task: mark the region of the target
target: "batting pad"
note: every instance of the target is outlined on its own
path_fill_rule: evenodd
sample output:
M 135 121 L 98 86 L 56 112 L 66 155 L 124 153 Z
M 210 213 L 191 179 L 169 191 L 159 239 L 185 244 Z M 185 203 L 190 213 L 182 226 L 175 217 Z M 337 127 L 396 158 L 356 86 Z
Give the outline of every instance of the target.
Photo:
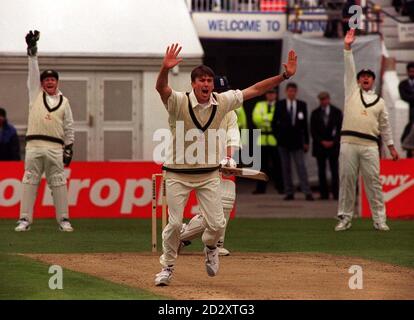
M 69 218 L 68 213 L 68 203 L 67 190 L 66 185 L 62 185 L 60 186 L 55 186 L 51 187 L 51 188 L 53 199 L 54 204 L 56 212 L 56 218 L 59 224 L 63 219 L 67 219 Z

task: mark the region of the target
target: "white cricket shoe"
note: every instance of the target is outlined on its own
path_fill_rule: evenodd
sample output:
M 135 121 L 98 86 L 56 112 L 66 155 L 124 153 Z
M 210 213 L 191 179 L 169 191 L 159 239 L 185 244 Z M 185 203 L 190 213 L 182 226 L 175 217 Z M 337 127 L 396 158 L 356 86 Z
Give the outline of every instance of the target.
M 215 276 L 218 272 L 219 268 L 219 248 L 216 247 L 215 249 L 210 249 L 207 247 L 205 247 L 204 251 L 206 259 L 205 262 L 207 274 L 211 277 Z
M 389 231 L 390 229 L 386 223 L 384 222 L 379 222 L 381 223 L 374 222 L 373 226 L 375 227 L 373 228 L 379 231 Z
M 158 286 L 168 286 L 171 280 L 173 271 L 173 267 L 171 265 L 170 267 L 166 267 L 162 268 L 161 272 L 157 274 L 156 273 L 155 281 L 155 285 Z
M 230 254 L 229 250 L 228 250 L 225 248 L 220 247 L 219 250 L 219 256 L 229 256 Z
M 350 229 L 352 225 L 351 223 L 351 219 L 347 217 L 342 217 L 335 227 L 335 231 L 344 231 Z
M 225 247 L 224 249 L 224 243 L 223 241 L 219 241 L 217 244 L 217 246 L 219 249 L 219 256 L 229 256 L 230 254 L 229 249 L 228 251 Z
M 18 225 L 15 229 L 16 232 L 20 232 L 29 231 L 30 229 L 30 225 L 29 221 L 28 221 L 24 218 L 17 221 Z
M 70 221 L 68 219 L 64 219 L 60 222 L 59 226 L 59 230 L 63 232 L 73 232 L 74 230 L 72 226 L 71 225 Z

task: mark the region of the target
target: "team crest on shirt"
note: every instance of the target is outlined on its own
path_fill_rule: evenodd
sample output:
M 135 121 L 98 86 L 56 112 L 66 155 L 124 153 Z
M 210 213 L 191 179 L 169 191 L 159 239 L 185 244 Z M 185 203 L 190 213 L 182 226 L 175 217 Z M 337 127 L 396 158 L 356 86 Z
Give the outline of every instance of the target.
M 51 118 L 50 114 L 48 114 L 45 116 L 45 120 L 52 120 L 52 116 Z
M 368 116 L 368 114 L 366 110 L 364 110 L 360 113 L 363 114 L 361 115 Z

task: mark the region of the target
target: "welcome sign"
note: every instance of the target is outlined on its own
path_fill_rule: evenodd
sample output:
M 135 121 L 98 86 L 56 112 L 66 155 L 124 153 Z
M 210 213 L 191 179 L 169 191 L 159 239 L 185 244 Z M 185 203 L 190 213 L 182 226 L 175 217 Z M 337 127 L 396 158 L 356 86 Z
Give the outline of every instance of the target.
M 227 13 L 201 12 L 194 12 L 192 15 L 194 25 L 200 38 L 225 39 L 246 39 L 269 40 L 282 39 L 284 34 L 288 29 L 291 30 L 295 29 L 294 16 L 289 16 L 289 27 L 287 24 L 287 15 L 284 13 Z M 301 16 L 296 25 L 296 29 L 305 35 L 322 34 L 326 27 L 326 14 L 313 13 Z

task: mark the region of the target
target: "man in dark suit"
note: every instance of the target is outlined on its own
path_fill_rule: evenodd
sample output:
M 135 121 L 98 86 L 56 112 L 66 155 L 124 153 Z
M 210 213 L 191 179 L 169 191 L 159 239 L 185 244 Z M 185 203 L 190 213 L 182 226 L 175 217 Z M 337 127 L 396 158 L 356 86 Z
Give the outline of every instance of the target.
M 297 93 L 297 85 L 294 83 L 288 83 L 286 87 L 286 99 L 278 101 L 272 123 L 272 128 L 276 136 L 278 142 L 280 155 L 282 164 L 283 177 L 285 188 L 285 200 L 294 200 L 294 188 L 292 178 L 291 159 L 293 159 L 300 182 L 301 189 L 304 193 L 307 201 L 312 201 L 313 197 L 309 186 L 306 165 L 305 167 L 304 153 L 309 150 L 309 138 L 308 127 L 307 106 L 305 102 L 296 99 Z
M 328 159 L 331 172 L 331 189 L 334 199 L 338 199 L 338 193 L 339 189 L 338 184 L 339 179 L 338 172 L 338 161 L 340 145 L 340 134 L 342 123 L 342 113 L 340 109 L 330 104 L 330 97 L 328 92 L 321 92 L 318 96 L 321 105 L 311 113 L 311 133 L 313 140 L 313 149 L 312 155 L 317 159 L 319 182 L 319 186 L 321 199 L 329 199 L 329 194 L 326 176 L 326 162 Z
M 400 82 L 399 87 L 399 92 L 402 100 L 406 101 L 409 105 L 409 122 L 410 122 L 414 121 L 414 62 L 411 62 L 407 64 L 407 71 L 408 79 L 406 79 Z
M 20 161 L 20 145 L 18 135 L 15 127 L 8 122 L 6 109 L 0 108 L 0 161 Z

